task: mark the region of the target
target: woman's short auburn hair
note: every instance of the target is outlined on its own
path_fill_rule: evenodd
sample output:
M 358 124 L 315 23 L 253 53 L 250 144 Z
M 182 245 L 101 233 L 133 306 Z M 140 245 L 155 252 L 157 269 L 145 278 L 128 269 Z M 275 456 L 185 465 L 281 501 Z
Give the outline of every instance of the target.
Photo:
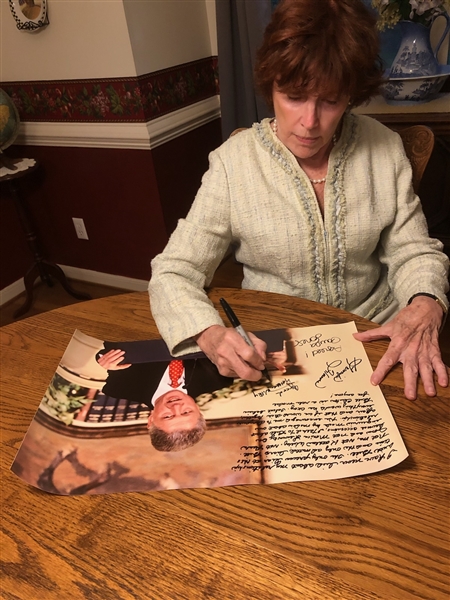
M 263 43 L 257 54 L 255 69 L 255 85 L 269 106 L 273 107 L 272 95 L 275 83 L 281 93 L 299 96 L 312 94 L 330 98 L 349 96 L 354 107 L 362 104 L 378 93 L 383 80 L 383 68 L 379 53 L 379 36 L 374 16 L 361 0 L 281 0 L 273 13 L 272 18 L 264 33 Z

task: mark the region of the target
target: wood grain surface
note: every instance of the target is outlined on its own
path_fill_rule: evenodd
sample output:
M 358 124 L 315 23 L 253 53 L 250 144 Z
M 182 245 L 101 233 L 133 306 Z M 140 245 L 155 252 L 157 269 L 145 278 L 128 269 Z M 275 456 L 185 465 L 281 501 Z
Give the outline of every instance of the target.
M 401 369 L 397 366 L 381 386 L 410 454 L 404 462 L 394 468 L 368 476 L 328 481 L 72 497 L 51 495 L 28 486 L 8 470 L 42 397 L 75 328 L 101 339 L 132 340 L 158 338 L 146 293 L 132 293 L 80 303 L 35 316 L 1 328 L 1 407 L 2 531 L 0 542 L 2 566 L 1 599 L 117 599 L 344 600 L 446 600 L 450 599 L 449 554 L 449 389 L 440 389 L 437 398 L 427 398 L 421 389 L 416 403 L 404 399 Z M 252 330 L 354 321 L 360 331 L 376 325 L 337 309 L 286 296 L 235 289 L 212 290 L 209 295 L 217 306 L 220 295 L 228 299 L 246 328 Z M 388 346 L 385 341 L 365 345 L 373 366 Z

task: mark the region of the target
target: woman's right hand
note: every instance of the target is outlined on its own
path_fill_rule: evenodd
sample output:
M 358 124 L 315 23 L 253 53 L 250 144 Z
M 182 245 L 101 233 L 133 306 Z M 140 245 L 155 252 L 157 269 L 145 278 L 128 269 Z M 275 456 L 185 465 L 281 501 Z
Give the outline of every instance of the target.
M 257 381 L 263 377 L 261 371 L 265 368 L 264 362 L 266 358 L 266 343 L 251 333 L 248 334 L 255 348 L 248 345 L 245 341 L 234 329 L 225 327 L 220 325 L 213 325 L 199 334 L 194 338 L 198 345 L 205 354 L 217 367 L 220 373 L 225 376 L 239 378 L 250 381 Z

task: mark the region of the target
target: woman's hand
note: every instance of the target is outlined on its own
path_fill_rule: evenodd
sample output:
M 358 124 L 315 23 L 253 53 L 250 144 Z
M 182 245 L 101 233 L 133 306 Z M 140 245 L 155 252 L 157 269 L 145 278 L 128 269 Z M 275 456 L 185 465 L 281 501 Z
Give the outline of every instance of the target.
M 216 366 L 222 375 L 230 377 L 236 377 L 251 381 L 257 381 L 262 378 L 262 369 L 264 369 L 264 361 L 266 357 L 266 343 L 251 333 L 248 334 L 255 348 L 248 345 L 242 337 L 233 329 L 218 325 L 214 325 L 204 330 L 204 331 L 194 338 L 201 349 Z
M 97 359 L 98 364 L 107 370 L 118 370 L 125 369 L 131 366 L 131 364 L 119 364 L 124 360 L 125 351 L 116 349 L 113 349 L 102 355 Z
M 438 384 L 443 387 L 447 387 L 449 380 L 447 369 L 442 360 L 438 340 L 439 330 L 443 317 L 443 310 L 436 301 L 425 296 L 417 296 L 412 303 L 404 308 L 389 322 L 381 327 L 353 335 L 358 340 L 364 342 L 386 338 L 391 340 L 388 349 L 379 362 L 371 378 L 371 382 L 374 386 L 381 383 L 390 370 L 400 361 L 403 365 L 406 398 L 415 401 L 417 393 L 418 375 L 422 379 L 425 392 L 428 396 L 436 396 L 436 389 L 434 379 L 436 373 Z

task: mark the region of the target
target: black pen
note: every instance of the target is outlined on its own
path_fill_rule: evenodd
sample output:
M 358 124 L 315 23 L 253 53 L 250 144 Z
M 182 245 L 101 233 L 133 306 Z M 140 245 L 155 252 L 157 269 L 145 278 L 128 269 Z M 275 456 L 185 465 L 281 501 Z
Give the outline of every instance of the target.
M 250 338 L 245 330 L 242 326 L 239 320 L 234 312 L 230 306 L 224 298 L 220 298 L 220 302 L 230 322 L 233 327 L 237 332 L 246 342 L 250 347 L 255 348 Z M 266 367 L 262 370 L 262 374 L 271 384 L 271 378 Z

